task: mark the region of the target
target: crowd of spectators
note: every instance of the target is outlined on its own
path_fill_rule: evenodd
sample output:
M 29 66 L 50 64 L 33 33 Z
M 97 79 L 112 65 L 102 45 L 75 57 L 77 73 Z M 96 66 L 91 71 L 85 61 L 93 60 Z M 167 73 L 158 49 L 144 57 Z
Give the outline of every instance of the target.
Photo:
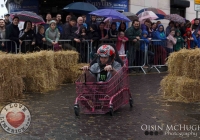
M 158 60 L 163 64 L 165 63 L 165 59 L 174 51 L 178 51 L 182 48 L 185 47 L 189 49 L 200 47 L 200 34 L 199 30 L 200 26 L 199 19 L 195 19 L 193 24 L 188 21 L 185 23 L 179 23 L 170 21 L 168 26 L 165 29 L 161 22 L 162 21 L 152 22 L 151 20 L 147 19 L 141 23 L 138 19 L 133 20 L 129 28 L 126 23 L 122 22 L 117 26 L 116 22 L 108 22 L 110 21 L 102 22 L 97 22 L 97 18 L 95 15 L 91 15 L 88 23 L 86 19 L 86 15 L 82 15 L 77 18 L 72 14 L 67 15 L 65 18 L 65 23 L 62 22 L 62 15 L 58 14 L 54 18 L 49 12 L 46 16 L 46 23 L 39 25 L 35 25 L 30 21 L 26 21 L 22 30 L 18 28 L 19 19 L 16 15 L 12 20 L 12 22 L 9 21 L 9 14 L 5 14 L 5 19 L 0 19 L 0 39 L 8 39 L 12 40 L 16 42 L 18 46 L 21 45 L 21 52 L 23 53 L 36 51 L 43 50 L 54 49 L 58 50 L 65 46 L 70 50 L 77 50 L 80 54 L 82 51 L 86 52 L 88 51 L 82 50 L 83 42 L 87 40 L 93 43 L 94 51 L 98 49 L 98 44 L 99 40 L 116 40 L 116 48 L 119 54 L 122 55 L 128 51 L 129 55 L 129 65 L 132 65 L 136 61 L 138 57 L 143 56 L 146 50 L 145 46 L 153 47 L 156 48 L 152 50 L 148 49 L 147 52 L 149 59 L 149 63 L 157 64 Z M 5 46 L 5 41 L 0 41 L 0 50 L 8 52 L 16 52 L 13 42 L 8 42 Z M 73 45 L 59 44 L 59 40 L 70 40 L 74 42 Z M 84 53 L 82 57 L 86 57 L 86 55 L 90 55 Z M 29 40 L 29 42 L 23 41 L 25 40 Z M 162 40 L 160 41 L 152 41 L 154 40 Z M 135 65 L 140 65 L 139 62 Z

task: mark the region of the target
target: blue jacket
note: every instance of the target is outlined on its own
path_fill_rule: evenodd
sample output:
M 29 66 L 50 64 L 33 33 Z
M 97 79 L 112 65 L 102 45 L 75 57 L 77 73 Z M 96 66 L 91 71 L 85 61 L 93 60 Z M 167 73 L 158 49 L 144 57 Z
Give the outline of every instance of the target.
M 194 39 L 195 40 L 191 41 L 191 48 L 195 48 L 195 46 L 199 46 L 197 47 L 200 48 L 200 37 L 197 38 L 196 35 L 198 33 L 194 32 L 192 35 L 192 36 Z
M 154 32 L 153 37 L 153 39 L 160 40 L 162 41 L 153 41 L 153 44 L 156 45 L 165 47 L 166 45 L 166 39 L 167 39 L 164 31 L 164 27 L 161 23 L 159 26 L 158 24 L 158 29 Z M 159 29 L 161 25 L 163 27 L 163 31 L 161 32 L 160 33 Z
M 148 49 L 149 41 L 147 37 L 146 38 L 144 37 L 143 36 L 145 33 L 148 37 L 148 33 L 145 29 L 143 32 L 142 30 L 142 37 L 141 38 L 142 40 L 140 44 L 140 50 L 144 52 L 145 50 L 145 44 L 147 47 Z

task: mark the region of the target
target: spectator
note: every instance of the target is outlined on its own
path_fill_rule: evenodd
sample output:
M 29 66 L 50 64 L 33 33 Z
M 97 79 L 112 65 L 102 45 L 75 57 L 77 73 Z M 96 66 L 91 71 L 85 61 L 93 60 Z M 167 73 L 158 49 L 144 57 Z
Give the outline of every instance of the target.
M 180 26 L 181 37 L 182 36 L 186 33 L 185 32 L 186 28 L 185 23 L 181 23 Z
M 20 35 L 19 36 L 20 42 L 26 40 L 31 40 L 31 43 L 30 41 L 26 41 L 21 44 L 21 52 L 24 53 L 29 52 L 33 52 L 35 43 L 35 34 L 33 30 L 32 29 L 32 22 L 30 21 L 25 21 L 24 26 L 24 28 L 20 31 Z
M 174 21 L 170 21 L 166 29 L 166 36 L 168 36 L 170 32 L 172 27 L 174 27 Z
M 191 49 L 192 48 L 191 41 L 195 40 L 194 39 L 192 36 L 192 33 L 190 28 L 187 28 L 185 33 L 184 36 L 183 36 L 186 43 L 186 47 L 187 49 Z
M 86 16 L 87 15 L 82 15 L 83 21 L 83 26 L 86 27 L 87 30 Z
M 119 34 L 117 41 L 116 47 L 119 55 L 124 55 L 125 53 L 125 45 L 128 40 L 128 39 L 129 38 L 125 37 L 125 33 L 122 31 L 120 31 Z
M 144 66 L 144 68 L 152 67 L 150 66 L 153 64 L 154 54 L 153 52 L 148 50 L 150 40 L 152 39 L 150 38 L 148 38 L 148 32 L 144 30 L 143 32 L 142 30 L 142 35 L 141 39 L 144 40 L 140 43 L 140 47 L 141 53 L 140 55 L 141 59 L 140 57 L 141 62 L 140 65 L 142 65 L 146 64 L 146 60 L 144 59 L 145 57 L 144 58 L 145 54 L 145 51 L 147 51 L 148 59 L 147 66 Z
M 45 34 L 44 36 L 45 31 L 44 26 L 40 25 L 38 27 L 38 33 L 36 35 L 36 46 L 35 50 L 46 50 L 46 48 L 45 41 L 46 43 Z
M 124 32 L 126 31 L 126 26 L 125 22 L 121 22 L 118 28 L 118 29 L 119 34 L 121 31 Z
M 176 45 L 177 41 L 178 40 L 174 37 L 175 35 L 175 30 L 172 29 L 170 32 L 170 33 L 167 37 L 167 45 L 166 49 L 168 56 L 173 52 L 173 46 Z
M 87 23 L 87 25 L 88 28 L 87 28 L 89 32 L 90 28 L 90 27 L 93 23 L 97 28 L 98 26 L 98 22 L 96 20 L 97 17 L 95 15 L 91 15 L 91 19 L 90 22 Z
M 22 43 L 19 39 L 19 34 L 20 32 L 18 26 L 19 21 L 19 17 L 15 16 L 14 15 L 12 23 L 7 26 L 6 29 L 6 39 L 9 39 L 16 42 L 17 44 L 16 48 L 19 44 L 19 40 L 20 41 L 20 45 Z M 15 44 L 12 42 L 8 42 L 7 44 L 7 48 L 8 50 L 6 51 L 14 53 L 17 51 L 15 47 Z
M 77 22 L 77 27 L 76 25 L 77 29 L 75 33 L 78 34 L 79 34 L 81 26 L 83 26 L 83 18 L 82 17 L 78 17 Z
M 98 30 L 99 36 L 101 40 L 106 39 L 108 39 L 108 34 L 106 29 L 104 29 L 105 23 L 103 22 L 102 21 L 99 25 L 99 29 Z
M 143 25 L 142 23 L 141 26 L 142 31 L 147 31 L 149 34 L 149 28 L 150 30 L 151 23 L 150 19 L 146 19 Z
M 52 19 L 52 15 L 49 13 L 47 13 L 46 18 L 46 23 L 42 25 L 45 27 L 45 32 L 48 27 L 49 29 L 49 24 Z
M 154 39 L 158 39 L 161 41 L 156 41 L 153 43 L 155 50 L 154 64 L 156 65 L 160 64 L 158 65 L 163 65 L 165 64 L 165 60 L 167 57 L 166 50 L 164 48 L 166 44 L 166 39 L 167 39 L 164 31 L 164 27 L 161 23 L 158 27 L 157 32 L 156 30 L 153 37 Z M 160 60 L 161 58 L 161 62 Z
M 6 30 L 4 29 L 6 28 L 5 25 L 5 21 L 2 19 L 0 19 L 0 39 L 5 39 L 6 36 L 5 35 Z M 2 42 L 1 40 L 0 45 L 0 50 L 5 51 L 6 51 L 5 45 L 3 40 Z
M 79 39 L 82 41 L 83 40 L 87 40 L 88 39 L 87 30 L 85 26 L 81 26 L 80 29 L 79 35 Z
M 156 29 L 157 31 L 158 27 L 161 23 L 161 21 L 157 21 L 156 24 Z
M 111 25 L 111 27 L 108 32 L 108 37 L 111 39 L 117 39 L 118 31 L 117 30 L 117 26 L 116 22 L 113 22 Z
M 182 47 L 183 49 L 184 43 L 184 39 L 182 38 L 180 30 L 176 30 L 175 39 L 176 37 L 177 42 L 174 47 L 175 51 L 179 51 Z
M 50 21 L 49 26 L 50 27 L 46 30 L 45 34 L 45 37 L 47 41 L 47 49 L 50 49 L 54 47 L 57 47 L 59 38 L 60 38 L 60 34 L 58 29 L 56 27 L 56 22 L 57 21 L 54 20 Z
M 72 17 L 70 20 L 69 24 L 65 24 L 64 27 L 64 34 L 63 39 L 69 40 L 68 39 L 76 42 L 80 42 L 79 36 L 75 33 L 76 29 L 77 31 L 76 24 L 77 19 L 73 16 Z M 76 48 L 71 45 L 72 44 L 66 43 L 64 44 L 64 48 L 65 48 L 69 50 L 76 50 Z
M 77 28 L 73 28 L 76 26 L 76 18 L 74 17 L 73 16 L 70 20 L 69 24 L 66 24 L 64 27 L 64 39 L 69 39 L 73 41 L 80 42 L 80 41 L 76 33 L 75 32 Z
M 71 15 L 67 15 L 66 18 L 66 22 L 67 24 L 71 21 L 69 20 L 73 17 Z
M 192 36 L 194 40 L 191 42 L 192 46 L 191 44 L 192 48 L 198 48 L 199 44 L 199 34 L 198 33 L 194 31 L 192 35 Z
M 196 35 L 199 30 L 199 25 L 200 27 L 199 23 L 199 19 L 197 18 L 194 19 L 194 24 L 192 26 L 192 31 L 195 30 L 195 33 Z
M 12 23 L 10 22 L 9 19 L 10 14 L 4 14 L 4 19 L 6 27 Z
M 104 21 L 105 24 L 104 29 L 108 30 L 107 31 L 111 28 L 111 24 L 109 23 L 112 21 L 109 20 Z
M 61 14 L 57 14 L 56 17 L 56 21 L 57 23 L 56 24 L 58 29 L 60 33 L 60 38 L 63 38 L 64 31 L 63 30 L 63 25 L 61 19 L 62 21 L 62 17 Z
M 176 22 L 175 23 L 174 29 L 177 30 L 181 29 L 180 28 L 180 23 Z
M 141 32 L 142 32 L 140 28 L 140 23 L 136 18 L 134 21 L 133 19 L 132 25 L 131 27 L 127 29 L 125 34 L 128 39 L 129 39 L 130 43 L 128 47 L 129 47 L 128 51 L 129 53 L 128 57 L 129 61 L 128 59 L 129 63 L 129 66 L 133 66 L 134 64 L 135 58 L 139 55 L 140 45 L 140 40 Z M 140 63 L 137 60 L 137 58 L 136 61 L 135 65 L 137 65 Z

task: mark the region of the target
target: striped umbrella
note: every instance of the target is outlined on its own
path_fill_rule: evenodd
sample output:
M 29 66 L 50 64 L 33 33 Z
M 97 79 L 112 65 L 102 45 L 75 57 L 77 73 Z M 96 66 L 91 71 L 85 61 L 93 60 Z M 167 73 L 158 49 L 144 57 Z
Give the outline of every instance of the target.
M 185 23 L 185 19 L 179 15 L 177 14 L 169 14 L 171 15 L 167 15 L 166 14 L 165 19 L 176 22 L 181 23 Z
M 20 12 L 16 12 L 10 13 L 10 17 L 13 18 L 14 16 L 18 16 L 19 17 L 19 21 L 23 21 L 24 22 L 28 20 L 35 24 L 40 24 L 45 23 L 45 22 L 42 17 L 38 15 L 35 13 L 28 11 L 18 11 Z
M 166 15 L 167 14 L 163 11 L 157 8 L 156 8 L 148 7 L 150 8 L 146 8 L 142 9 L 135 14 L 138 15 L 143 12 L 146 11 L 151 11 L 155 13 L 158 17 L 156 20 L 163 19 L 164 19 L 164 18 Z
M 158 17 L 154 12 L 150 11 L 145 11 L 143 12 L 138 15 L 139 19 L 139 21 L 144 21 L 146 19 L 154 20 L 158 18 Z

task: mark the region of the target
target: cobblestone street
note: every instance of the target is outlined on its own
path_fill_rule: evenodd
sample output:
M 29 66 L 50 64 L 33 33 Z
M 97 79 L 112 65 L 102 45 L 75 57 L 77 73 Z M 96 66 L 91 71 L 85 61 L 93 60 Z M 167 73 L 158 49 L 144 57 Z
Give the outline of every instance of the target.
M 182 130 L 172 131 L 177 133 L 184 132 L 192 132 L 190 131 L 184 130 L 184 125 L 200 125 L 200 104 L 196 103 L 187 104 L 183 103 L 168 102 L 162 98 L 161 94 L 159 91 L 160 86 L 159 84 L 161 80 L 166 74 L 149 74 L 147 75 L 135 75 L 130 76 L 130 87 L 134 102 L 132 110 L 128 105 L 122 107 L 111 116 L 109 114 L 101 115 L 90 115 L 80 114 L 80 117 L 75 117 L 73 108 L 74 102 L 76 96 L 75 91 L 75 84 L 69 84 L 61 86 L 57 91 L 53 91 L 45 94 L 33 93 L 24 94 L 24 97 L 10 101 L 2 101 L 0 104 L 0 110 L 6 105 L 13 102 L 17 102 L 26 106 L 29 110 L 31 114 L 31 125 L 25 133 L 16 135 L 12 135 L 7 133 L 0 127 L 0 139 L 3 140 L 151 140 L 180 140 L 184 139 L 189 140 L 195 140 L 200 138 L 199 130 L 193 131 L 189 137 L 185 136 L 182 137 L 166 133 L 166 126 L 181 125 Z M 163 130 L 149 131 L 147 126 L 164 126 Z M 141 129 L 141 126 L 143 129 L 147 128 L 146 132 Z

